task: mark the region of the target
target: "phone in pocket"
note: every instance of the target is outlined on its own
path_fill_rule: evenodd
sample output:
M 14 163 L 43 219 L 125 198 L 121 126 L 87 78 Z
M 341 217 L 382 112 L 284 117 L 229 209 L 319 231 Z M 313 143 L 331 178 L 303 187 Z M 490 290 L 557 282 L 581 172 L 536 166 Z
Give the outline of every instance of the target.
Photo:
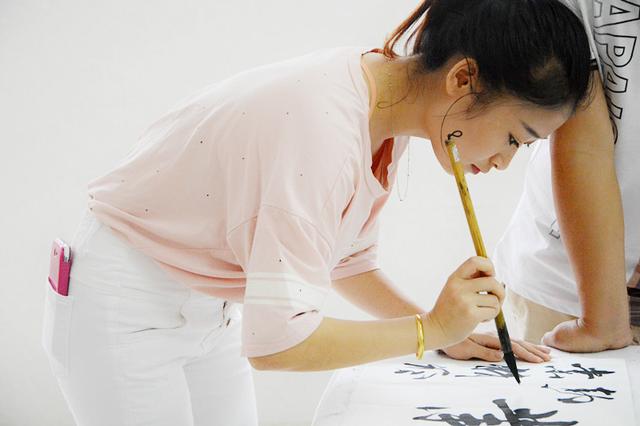
M 67 296 L 68 292 L 70 272 L 72 262 L 72 258 L 70 248 L 63 240 L 56 238 L 52 245 L 50 257 L 50 267 L 48 279 L 49 282 L 54 291 L 63 296 Z

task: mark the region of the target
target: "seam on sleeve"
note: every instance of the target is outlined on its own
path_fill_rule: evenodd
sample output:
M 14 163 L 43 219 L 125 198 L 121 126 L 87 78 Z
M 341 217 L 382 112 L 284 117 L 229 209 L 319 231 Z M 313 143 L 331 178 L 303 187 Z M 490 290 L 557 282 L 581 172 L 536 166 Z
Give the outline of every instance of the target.
M 243 221 L 239 224 L 235 226 L 225 234 L 227 238 L 234 232 L 251 221 L 258 217 L 263 207 L 267 207 L 275 209 L 283 212 L 289 215 L 297 218 L 301 220 L 313 228 L 315 231 L 321 238 L 327 246 L 332 250 L 333 248 L 331 244 L 329 243 L 329 239 L 319 230 L 317 226 L 307 219 L 302 216 L 283 208 L 274 205 L 266 204 L 262 204 L 259 208 L 258 212 L 259 213 Z
M 329 243 L 329 239 L 324 235 L 322 233 L 316 225 L 304 217 L 284 208 L 269 204 L 261 204 L 258 208 L 258 213 L 242 221 L 229 230 L 226 234 L 227 237 L 238 229 L 259 216 L 261 207 L 269 207 L 283 211 L 304 221 L 313 227 L 329 247 L 333 247 Z M 324 211 L 328 202 L 335 193 L 336 188 L 339 181 L 344 172 L 346 165 L 350 158 L 346 158 L 343 163 L 329 191 L 328 195 L 322 205 L 319 211 Z
M 259 209 L 258 212 L 258 214 L 254 215 L 234 226 L 231 230 L 227 231 L 226 236 L 227 237 L 234 232 L 239 228 L 243 226 L 252 220 L 257 218 L 259 213 Z
M 289 214 L 287 215 L 293 216 L 301 220 L 312 227 L 322 239 L 328 247 L 332 250 L 333 246 L 329 243 L 329 239 L 322 233 L 316 225 L 304 217 L 300 215 L 281 207 L 269 204 L 261 204 L 260 209 L 263 207 L 267 207 L 275 209 L 283 212 Z

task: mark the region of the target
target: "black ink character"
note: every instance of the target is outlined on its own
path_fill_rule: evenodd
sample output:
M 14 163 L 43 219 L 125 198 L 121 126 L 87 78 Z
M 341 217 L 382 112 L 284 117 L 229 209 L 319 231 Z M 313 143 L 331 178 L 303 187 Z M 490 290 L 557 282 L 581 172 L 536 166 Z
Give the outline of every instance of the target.
M 436 365 L 430 364 L 424 365 L 420 364 L 408 363 L 402 363 L 410 369 L 401 369 L 394 372 L 396 374 L 410 374 L 414 380 L 421 380 L 430 378 L 437 375 L 446 376 L 451 373 L 444 367 Z M 428 374 L 427 372 L 432 373 Z
M 571 365 L 577 369 L 571 370 L 558 370 L 553 366 L 546 366 L 547 370 L 549 370 L 545 372 L 552 375 L 548 378 L 565 378 L 560 374 L 567 375 L 578 374 L 582 374 L 586 375 L 588 379 L 592 379 L 596 377 L 601 377 L 606 374 L 611 374 L 615 373 L 614 371 L 600 370 L 593 368 L 588 368 L 582 367 L 580 363 L 575 363 Z
M 500 425 L 504 424 L 512 426 L 571 426 L 579 423 L 576 421 L 541 421 L 541 419 L 546 419 L 556 415 L 558 410 L 537 414 L 532 414 L 530 409 L 524 409 L 524 408 L 513 410 L 508 406 L 505 399 L 496 399 L 492 401 L 504 414 L 505 418 L 501 419 L 492 414 L 484 414 L 481 418 L 477 418 L 467 413 L 456 415 L 448 413 L 431 413 L 424 416 L 414 417 L 413 420 L 416 420 L 445 423 L 451 426 L 479 426 L 483 425 L 492 426 Z M 427 411 L 440 410 L 445 408 L 435 407 L 416 407 L 419 409 Z
M 509 378 L 513 377 L 513 376 L 507 365 L 492 364 L 486 365 L 477 365 L 472 368 L 474 374 L 470 375 L 457 375 L 454 377 L 494 377 Z M 530 370 L 528 369 L 518 369 L 519 377 L 527 377 L 524 373 Z
M 616 392 L 615 390 L 611 390 L 600 387 L 593 389 L 572 389 L 566 388 L 561 390 L 551 387 L 546 383 L 542 388 L 551 389 L 564 394 L 574 395 L 573 397 L 565 398 L 558 398 L 557 400 L 564 403 L 571 404 L 589 403 L 594 401 L 596 398 L 608 400 L 613 400 L 614 398 L 609 396 Z M 601 393 L 605 396 L 597 395 L 593 395 L 596 393 Z

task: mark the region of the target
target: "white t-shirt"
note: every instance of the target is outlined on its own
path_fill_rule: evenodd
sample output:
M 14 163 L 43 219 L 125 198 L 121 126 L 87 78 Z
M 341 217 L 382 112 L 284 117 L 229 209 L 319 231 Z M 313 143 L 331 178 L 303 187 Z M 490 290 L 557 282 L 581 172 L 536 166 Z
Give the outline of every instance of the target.
M 615 163 L 623 201 L 625 228 L 625 263 L 628 279 L 640 257 L 640 47 L 637 42 L 640 31 L 640 3 L 620 0 L 565 0 L 566 4 L 574 10 L 583 20 L 593 49 L 594 45 L 616 138 Z M 539 304 L 564 313 L 579 316 L 581 312 L 574 274 L 564 246 L 557 222 L 552 193 L 549 141 L 540 141 L 531 158 L 526 175 L 524 191 L 514 215 L 502 239 L 498 244 L 493 257 L 499 279 L 515 292 Z

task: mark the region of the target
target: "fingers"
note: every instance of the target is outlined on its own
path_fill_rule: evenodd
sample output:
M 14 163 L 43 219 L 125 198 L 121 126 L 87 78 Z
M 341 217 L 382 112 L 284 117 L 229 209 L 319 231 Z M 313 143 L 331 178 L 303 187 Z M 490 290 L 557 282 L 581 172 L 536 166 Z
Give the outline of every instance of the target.
M 499 308 L 495 308 L 479 307 L 476 312 L 477 320 L 479 322 L 487 322 L 495 319 L 499 312 Z
M 512 349 L 515 356 L 523 361 L 537 363 L 549 361 L 551 358 L 549 348 L 524 341 L 515 339 L 511 339 L 511 343 Z M 500 342 L 497 336 L 489 334 L 472 334 L 469 338 L 481 345 L 491 348 L 500 349 Z
M 499 299 L 493 295 L 489 294 L 477 294 L 473 297 L 476 308 L 476 313 L 478 321 L 485 322 L 493 319 L 499 314 L 501 305 Z
M 467 359 L 478 358 L 484 361 L 500 361 L 504 355 L 500 349 L 496 349 L 490 348 L 473 341 L 471 338 L 470 341 L 468 351 L 469 351 Z
M 470 339 L 479 344 L 486 347 L 496 349 L 501 349 L 500 342 L 497 336 L 489 334 L 484 334 L 474 333 L 469 336 Z
M 459 306 L 464 306 L 464 313 L 477 322 L 486 321 L 493 319 L 498 315 L 505 296 L 504 288 L 492 277 L 483 277 L 467 280 L 459 279 L 455 280 L 451 283 L 452 293 Z
M 504 291 L 500 285 L 493 278 L 485 277 L 471 280 L 466 283 L 467 290 L 473 294 L 467 296 L 469 301 L 474 308 L 475 319 L 480 322 L 485 322 L 493 319 L 499 314 L 505 295 Z
M 501 304 L 504 299 L 504 288 L 493 277 L 495 273 L 493 265 L 489 259 L 482 257 L 472 257 L 463 263 L 449 278 L 445 286 L 441 292 L 432 311 L 435 317 L 441 319 L 447 330 L 447 335 L 451 336 L 451 342 L 458 342 L 463 339 L 477 326 L 478 322 L 490 320 L 498 314 Z
M 495 271 L 492 262 L 487 258 L 476 256 L 468 259 L 451 275 L 465 279 L 470 279 L 479 276 L 495 276 Z
M 502 351 L 489 348 L 485 347 L 474 342 L 476 346 L 474 357 L 478 358 L 485 361 L 492 361 L 497 362 L 502 360 L 504 355 Z
M 542 346 L 537 345 L 524 341 L 518 341 L 512 340 L 512 348 L 515 355 L 518 358 L 528 362 L 537 362 L 535 363 L 550 361 L 551 358 L 549 349 Z
M 492 277 L 483 277 L 481 278 L 476 278 L 469 281 L 468 286 L 469 290 L 477 293 L 484 292 L 489 293 L 493 296 L 497 297 L 499 301 L 500 305 L 504 302 L 505 296 L 505 288 Z
M 491 347 L 487 347 L 474 341 L 471 337 L 458 344 L 444 350 L 446 354 L 453 358 L 461 360 L 467 360 L 475 358 L 487 361 L 497 362 L 503 359 L 503 354 L 501 350 L 497 350 Z
M 473 299 L 476 306 L 482 308 L 490 308 L 496 311 L 496 316 L 499 311 L 501 306 L 500 301 L 497 297 L 491 294 L 474 294 Z

